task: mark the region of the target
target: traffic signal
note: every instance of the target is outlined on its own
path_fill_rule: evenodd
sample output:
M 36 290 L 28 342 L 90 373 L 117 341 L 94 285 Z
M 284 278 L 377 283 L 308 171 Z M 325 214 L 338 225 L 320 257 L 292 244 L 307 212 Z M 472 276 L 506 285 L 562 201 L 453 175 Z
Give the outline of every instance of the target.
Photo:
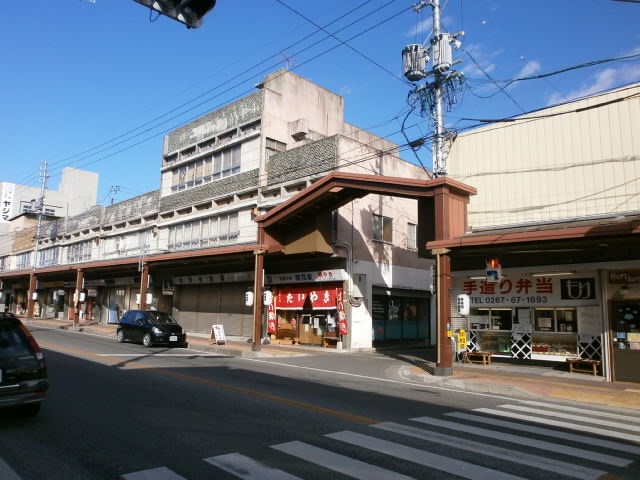
M 189 28 L 197 28 L 202 24 L 202 20 L 206 13 L 213 9 L 217 0 L 135 0 L 136 2 L 184 24 Z
M 499 262 L 498 258 L 488 258 L 486 261 L 486 281 L 490 283 L 495 283 L 500 282 L 502 277 L 501 274 L 501 266 Z

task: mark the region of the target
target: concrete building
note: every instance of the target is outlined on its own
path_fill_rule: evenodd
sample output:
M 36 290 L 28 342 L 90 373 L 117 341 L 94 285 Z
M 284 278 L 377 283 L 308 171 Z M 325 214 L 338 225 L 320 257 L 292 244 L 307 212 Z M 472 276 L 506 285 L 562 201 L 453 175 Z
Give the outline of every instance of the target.
M 452 296 L 469 295 L 471 303 L 470 315 L 460 315 L 455 308 L 451 312 L 454 328 L 468 331 L 471 349 L 511 358 L 565 362 L 567 358 L 579 357 L 599 362 L 599 373 L 611 380 L 640 380 L 640 252 L 640 84 L 634 84 L 599 95 L 534 112 L 460 134 L 453 145 L 448 161 L 449 177 L 476 187 L 478 194 L 470 199 L 467 231 L 457 238 L 429 244 L 429 248 L 448 249 L 452 267 Z M 485 262 L 492 257 L 499 260 L 502 275 L 495 281 L 488 281 Z
M 34 249 L 33 244 L 21 250 L 0 251 L 4 264 L 0 276 L 7 309 L 26 302 L 38 306 L 43 315 L 114 323 L 127 308 L 154 308 L 172 312 L 187 331 L 208 333 L 220 323 L 228 334 L 321 345 L 341 345 L 345 348 L 369 348 L 376 342 L 403 341 L 433 342 L 435 329 L 431 305 L 431 259 L 419 257 L 418 199 L 394 196 L 393 189 L 379 188 L 380 193 L 359 194 L 335 207 L 306 211 L 290 223 L 277 225 L 278 247 L 270 251 L 262 240 L 260 218 L 301 194 L 334 171 L 357 178 L 384 178 L 393 174 L 392 184 L 408 179 L 423 184 L 430 182 L 428 172 L 397 157 L 397 146 L 343 121 L 343 98 L 290 72 L 279 71 L 267 76 L 256 92 L 212 112 L 166 135 L 160 166 L 161 184 L 158 190 L 111 206 L 99 207 L 45 225 L 38 247 L 37 269 L 16 268 L 13 259 Z M 264 287 L 275 300 L 255 322 Z M 247 291 L 253 293 L 255 303 L 247 302 Z
M 42 212 L 46 217 L 62 217 L 78 215 L 97 204 L 98 173 L 66 167 L 62 171 L 57 190 L 46 189 L 44 197 L 45 201 Z M 0 182 L 1 213 L 0 218 L 0 233 L 5 233 L 11 230 L 9 226 L 11 219 L 23 213 L 37 209 L 39 200 L 41 196 L 41 188 L 5 182 Z

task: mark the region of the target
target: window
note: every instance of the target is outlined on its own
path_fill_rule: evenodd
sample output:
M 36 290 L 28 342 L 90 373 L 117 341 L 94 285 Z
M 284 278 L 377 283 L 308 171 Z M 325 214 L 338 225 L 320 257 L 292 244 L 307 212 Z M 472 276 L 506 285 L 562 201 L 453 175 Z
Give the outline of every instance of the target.
M 227 177 L 240 172 L 240 145 L 237 145 L 230 148 L 214 153 L 213 158 L 213 180 Z
M 412 223 L 408 223 L 407 228 L 407 248 L 410 249 L 417 249 L 417 225 Z
M 286 151 L 286 144 L 271 138 L 266 138 L 265 141 L 266 159 L 270 158 L 273 154 Z
M 379 215 L 373 215 L 373 240 L 391 243 L 393 239 L 392 233 L 393 223 L 392 219 L 390 217 L 386 217 Z
M 512 317 L 513 313 L 513 310 L 509 308 L 480 308 L 478 309 L 473 309 L 470 316 L 471 328 L 475 330 L 511 330 L 513 321 Z
M 16 261 L 16 268 L 18 269 L 22 269 L 32 267 L 31 258 L 31 252 L 26 252 L 18 255 L 17 254 Z
M 230 213 L 214 216 L 174 225 L 169 228 L 169 239 L 168 246 L 170 250 L 183 250 L 200 247 L 212 247 L 237 241 L 239 235 L 238 226 L 238 212 Z
M 67 262 L 72 263 L 90 260 L 91 258 L 91 241 L 86 241 L 70 245 L 67 248 Z
M 174 192 L 192 188 L 201 184 L 217 180 L 239 173 L 241 165 L 240 145 L 233 146 L 207 155 L 191 163 L 172 170 L 171 190 Z
M 577 308 L 536 308 L 534 311 L 534 330 L 541 332 L 577 332 Z
M 39 252 L 38 265 L 39 267 L 46 266 L 57 265 L 59 262 L 59 247 L 54 247 L 52 248 L 44 249 Z

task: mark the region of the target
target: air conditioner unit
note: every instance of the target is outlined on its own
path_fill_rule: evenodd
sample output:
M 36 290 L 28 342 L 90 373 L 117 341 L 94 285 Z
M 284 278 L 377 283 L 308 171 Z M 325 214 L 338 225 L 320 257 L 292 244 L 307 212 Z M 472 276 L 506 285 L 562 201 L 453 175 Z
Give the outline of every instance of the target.
M 308 136 L 309 132 L 308 120 L 304 118 L 300 118 L 290 123 L 290 133 L 293 138 L 297 141 L 304 139 Z

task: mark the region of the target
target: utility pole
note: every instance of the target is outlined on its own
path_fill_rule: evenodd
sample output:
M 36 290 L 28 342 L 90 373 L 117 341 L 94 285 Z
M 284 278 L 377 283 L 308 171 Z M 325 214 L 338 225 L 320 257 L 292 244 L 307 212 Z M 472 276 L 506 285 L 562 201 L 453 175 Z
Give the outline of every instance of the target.
M 460 61 L 453 61 L 452 54 L 452 47 L 459 48 L 461 43 L 458 37 L 464 36 L 463 30 L 454 34 L 441 32 L 441 13 L 440 0 L 422 1 L 414 6 L 414 11 L 419 12 L 426 6 L 430 6 L 433 11 L 433 34 L 429 41 L 430 45 L 426 47 L 421 44 L 412 44 L 405 47 L 402 52 L 403 58 L 404 75 L 410 82 L 417 82 L 428 76 L 433 76 L 433 81 L 427 82 L 423 85 L 414 85 L 414 89 L 410 91 L 409 102 L 412 106 L 419 101 L 421 109 L 421 114 L 431 118 L 434 132 L 432 150 L 433 173 L 435 177 L 447 176 L 446 159 L 448 155 L 448 146 L 455 134 L 446 130 L 444 123 L 444 112 L 445 106 L 449 107 L 457 101 L 456 97 L 458 92 L 462 88 L 463 74 L 450 68 Z M 427 64 L 432 58 L 432 69 L 427 72 Z
M 461 43 L 458 38 L 465 34 L 461 31 L 451 35 L 441 31 L 441 13 L 440 0 L 420 1 L 412 7 L 418 13 L 428 5 L 433 9 L 433 28 L 428 48 L 422 44 L 412 44 L 405 47 L 402 52 L 404 75 L 413 85 L 408 98 L 411 108 L 419 103 L 421 115 L 429 117 L 433 128 L 432 161 L 433 177 L 443 177 L 447 175 L 446 162 L 450 145 L 455 137 L 455 133 L 446 131 L 444 120 L 444 109 L 452 106 L 456 101 L 456 97 L 463 85 L 463 74 L 450 68 L 459 61 L 453 61 L 452 47 L 459 48 Z M 448 376 L 453 374 L 452 348 L 449 333 L 451 329 L 450 314 L 451 262 L 448 249 L 431 250 L 435 263 L 435 287 L 434 291 L 437 346 L 437 357 L 436 366 L 433 373 L 438 376 Z M 427 65 L 431 58 L 433 67 L 428 72 Z M 421 85 L 417 84 L 428 76 L 430 80 Z M 410 144 L 422 145 L 424 138 Z
M 40 168 L 40 181 L 41 187 L 39 199 L 36 201 L 34 210 L 38 213 L 35 239 L 34 252 L 33 269 L 37 268 L 37 259 L 42 219 L 44 212 L 44 204 L 47 175 L 47 161 L 44 161 Z
M 120 189 L 120 186 L 111 186 L 109 193 L 110 201 L 109 199 L 109 204 L 112 205 L 113 205 L 115 198 L 115 196 L 119 193 Z
M 32 212 L 37 212 L 37 223 L 34 241 L 34 249 L 33 253 L 34 257 L 32 263 L 33 269 L 29 279 L 29 291 L 27 305 L 27 316 L 30 317 L 34 316 L 34 307 L 37 300 L 37 280 L 38 282 L 36 271 L 38 264 L 38 258 L 39 242 L 41 229 L 42 219 L 44 212 L 44 203 L 47 174 L 47 161 L 44 161 L 40 168 L 40 181 L 41 185 L 40 196 L 38 200 L 32 200 Z

